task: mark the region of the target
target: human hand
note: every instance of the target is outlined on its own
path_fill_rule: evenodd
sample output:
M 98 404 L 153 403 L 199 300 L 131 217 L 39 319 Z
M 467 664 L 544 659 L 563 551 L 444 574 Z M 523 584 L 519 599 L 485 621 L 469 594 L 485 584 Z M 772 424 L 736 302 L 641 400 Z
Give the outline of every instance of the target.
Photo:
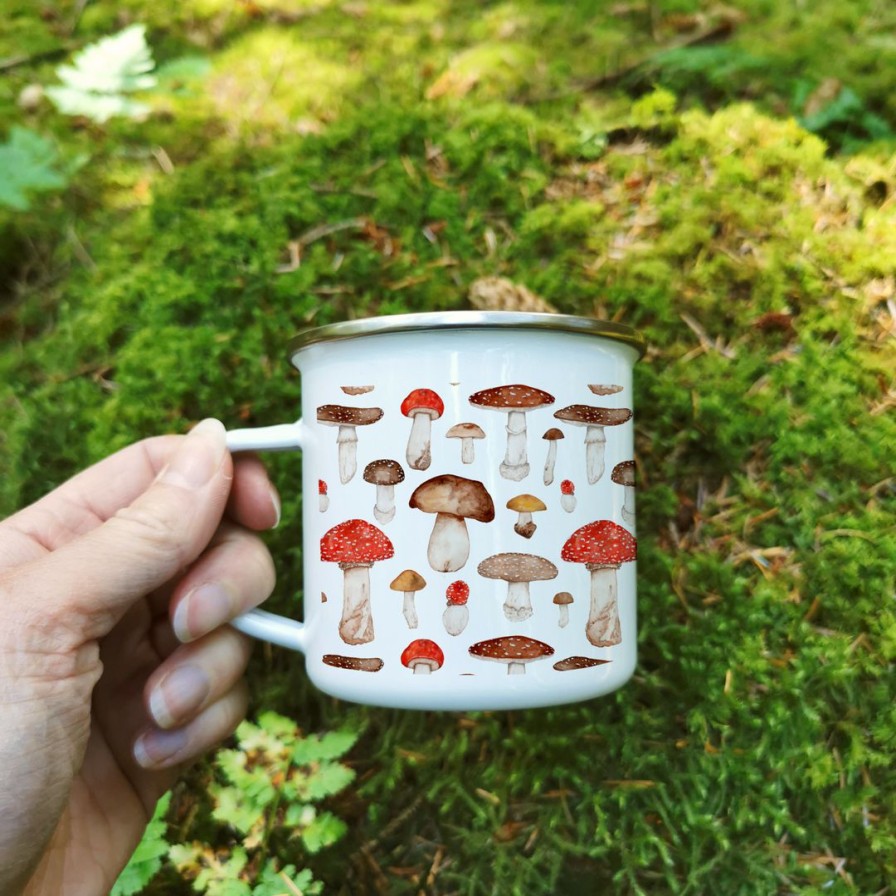
M 160 796 L 171 786 L 182 766 L 230 734 L 246 712 L 247 697 L 242 675 L 250 652 L 246 638 L 224 623 L 264 600 L 274 587 L 273 563 L 263 543 L 251 532 L 276 526 L 280 504 L 260 462 L 251 457 L 230 458 L 222 425 L 213 419 L 199 424 L 187 437 L 160 437 L 135 444 L 91 467 L 41 500 L 0 524 L 0 893 L 90 896 L 107 893 L 135 848 Z

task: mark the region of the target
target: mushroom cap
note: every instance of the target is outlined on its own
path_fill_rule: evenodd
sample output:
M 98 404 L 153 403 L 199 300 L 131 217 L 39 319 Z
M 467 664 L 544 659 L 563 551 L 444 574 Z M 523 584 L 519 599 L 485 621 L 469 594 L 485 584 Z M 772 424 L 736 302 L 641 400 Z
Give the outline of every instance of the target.
M 364 394 L 373 391 L 375 387 L 372 385 L 362 385 L 360 386 L 340 386 L 341 390 L 346 394 L 354 396 Z
M 478 574 L 486 578 L 500 579 L 509 583 L 540 581 L 554 579 L 558 574 L 558 569 L 552 562 L 544 558 L 530 554 L 508 552 L 492 555 L 481 562 L 477 568 Z
M 560 420 L 578 425 L 605 426 L 611 426 L 623 424 L 633 417 L 633 412 L 627 408 L 608 408 L 577 404 L 568 406 L 555 412 L 554 417 Z
M 401 654 L 401 661 L 404 666 L 410 668 L 415 661 L 420 660 L 428 660 L 435 664 L 436 669 L 441 668 L 444 662 L 444 654 L 442 650 L 434 641 L 427 639 L 416 639 L 409 644 Z
M 553 599 L 553 603 L 556 605 L 568 605 L 574 603 L 574 599 L 570 593 L 564 591 L 556 594 Z
M 357 408 L 339 405 L 328 404 L 317 407 L 317 422 L 327 425 L 349 425 L 353 426 L 368 425 L 376 422 L 383 417 L 384 411 L 379 408 Z
M 324 654 L 322 657 L 322 662 L 327 665 L 342 669 L 372 672 L 378 671 L 383 668 L 384 663 L 382 659 L 377 657 L 364 658 L 335 654 Z
M 470 589 L 468 584 L 461 579 L 450 584 L 446 590 L 446 597 L 450 604 L 457 605 L 463 605 L 467 603 L 469 597 Z
M 632 459 L 616 464 L 611 473 L 611 480 L 615 483 L 627 486 L 635 486 L 635 463 Z
M 539 512 L 547 509 L 545 504 L 538 498 L 530 494 L 520 494 L 507 501 L 506 507 L 511 510 L 518 512 Z
M 400 463 L 391 459 L 378 459 L 367 464 L 363 472 L 363 478 L 366 482 L 378 485 L 395 485 L 405 480 L 405 473 Z
M 450 474 L 445 474 L 427 480 L 415 489 L 409 500 L 409 506 L 427 513 L 443 513 L 484 522 L 491 522 L 495 515 L 494 503 L 482 482 Z
M 444 404 L 441 398 L 435 391 L 425 388 L 421 388 L 411 391 L 401 404 L 401 413 L 405 416 L 411 416 L 418 412 L 426 412 L 433 420 L 441 417 L 444 411 Z
M 573 482 L 568 479 L 564 479 L 560 484 L 560 489 L 562 494 L 567 495 L 574 495 L 575 491 L 575 486 Z
M 327 495 L 328 489 L 327 483 L 322 479 L 318 479 L 318 491 L 319 495 Z
M 555 399 L 551 394 L 531 386 L 518 384 L 495 387 L 479 391 L 468 397 L 471 404 L 486 408 L 504 411 L 526 411 L 544 407 L 554 403 Z
M 347 563 L 371 563 L 391 558 L 394 554 L 394 546 L 387 536 L 375 526 L 363 520 L 351 519 L 337 525 L 326 532 L 320 542 L 321 561 Z
M 426 582 L 422 576 L 414 570 L 406 569 L 397 576 L 390 584 L 389 589 L 400 592 L 415 592 L 425 588 Z
M 464 438 L 481 439 L 485 437 L 484 431 L 477 424 L 465 422 L 456 424 L 449 429 L 446 434 L 446 438 Z
M 540 659 L 554 654 L 554 648 L 543 642 L 524 636 L 515 635 L 495 638 L 478 642 L 469 647 L 469 653 L 476 657 L 498 661 L 511 662 L 523 662 Z
M 597 666 L 607 664 L 610 660 L 601 659 L 597 659 L 581 656 L 570 656 L 553 664 L 553 668 L 558 671 L 573 671 Z
M 554 441 L 564 439 L 565 437 L 564 433 L 559 428 L 553 427 L 547 430 L 543 435 L 542 438 L 549 441 Z
M 565 561 L 599 565 L 616 566 L 636 559 L 637 549 L 636 539 L 624 528 L 609 520 L 599 520 L 584 525 L 574 532 L 562 547 L 561 558 Z
M 594 394 L 603 396 L 617 393 L 623 391 L 623 386 L 615 384 L 589 384 L 588 389 Z

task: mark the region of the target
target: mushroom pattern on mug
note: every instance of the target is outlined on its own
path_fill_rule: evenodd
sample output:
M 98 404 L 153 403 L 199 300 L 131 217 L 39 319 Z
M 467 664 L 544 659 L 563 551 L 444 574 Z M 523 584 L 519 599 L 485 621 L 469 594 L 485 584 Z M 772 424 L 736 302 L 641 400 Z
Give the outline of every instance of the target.
M 430 479 L 418 486 L 411 496 L 409 507 L 437 515 L 428 546 L 428 559 L 431 567 L 438 572 L 455 572 L 466 564 L 470 550 L 470 542 L 465 520 L 470 519 L 485 523 L 493 521 L 495 517 L 495 509 L 492 499 L 482 482 L 450 474 L 445 474 Z
M 404 481 L 405 473 L 399 462 L 391 459 L 378 459 L 367 464 L 362 475 L 365 481 L 376 486 L 376 500 L 373 512 L 374 517 L 383 525 L 389 522 L 395 517 L 394 486 Z
M 635 488 L 635 463 L 632 459 L 616 464 L 611 474 L 611 481 L 624 487 L 624 501 L 621 514 L 624 521 L 630 524 L 635 522 L 635 506 L 634 502 Z
M 443 624 L 448 634 L 455 636 L 460 635 L 467 626 L 469 619 L 469 611 L 467 605 L 470 592 L 469 585 L 461 579 L 450 584 L 446 590 L 447 605 L 443 615 Z
M 553 668 L 557 671 L 563 672 L 568 671 L 576 671 L 608 664 L 610 660 L 592 658 L 581 656 L 571 656 L 553 663 Z
M 426 581 L 420 574 L 411 569 L 405 569 L 390 584 L 390 589 L 403 594 L 403 614 L 409 629 L 416 629 L 419 623 L 415 603 L 415 594 L 426 586 Z
M 569 624 L 569 606 L 574 603 L 574 597 L 568 592 L 564 591 L 556 593 L 553 599 L 553 604 L 559 607 L 559 618 L 558 623 L 559 627 L 564 628 Z
M 620 425 L 631 419 L 633 414 L 629 408 L 607 408 L 584 405 L 571 405 L 555 412 L 554 417 L 565 422 L 586 427 L 585 439 L 586 451 L 586 472 L 588 484 L 595 484 L 603 474 L 605 466 L 604 459 L 606 439 L 603 427 Z
M 352 519 L 341 523 L 326 532 L 320 542 L 320 556 L 322 562 L 337 562 L 344 575 L 342 616 L 339 627 L 339 634 L 343 641 L 349 644 L 362 644 L 374 640 L 374 624 L 371 607 L 369 570 L 375 562 L 391 558 L 394 554 L 394 547 L 386 535 L 374 525 L 359 519 Z
M 418 639 L 411 642 L 402 653 L 400 659 L 403 666 L 412 670 L 415 675 L 424 674 L 430 674 L 440 669 L 444 663 L 444 653 L 437 643 L 429 639 Z
M 555 652 L 553 647 L 543 642 L 524 636 L 515 635 L 489 639 L 473 644 L 469 649 L 470 656 L 478 658 L 507 664 L 507 675 L 524 674 L 526 664 L 552 656 Z
M 484 439 L 485 434 L 481 427 L 474 423 L 464 422 L 456 424 L 449 429 L 446 434 L 446 438 L 461 440 L 461 460 L 463 464 L 472 464 L 475 459 L 475 454 L 474 441 Z
M 356 427 L 370 425 L 380 420 L 385 412 L 379 408 L 358 408 L 330 404 L 317 407 L 317 421 L 324 425 L 338 427 L 337 438 L 340 481 L 346 485 L 353 477 L 357 468 L 357 438 Z
M 546 505 L 537 497 L 529 494 L 521 494 L 508 500 L 506 507 L 518 514 L 517 522 L 513 525 L 514 531 L 519 535 L 525 538 L 531 538 L 537 528 L 532 517 L 533 513 L 541 512 L 547 509 Z
M 526 416 L 527 412 L 539 409 L 554 403 L 555 397 L 542 390 L 524 384 L 514 384 L 495 387 L 479 391 L 469 397 L 470 403 L 476 407 L 493 410 L 507 414 L 507 443 L 505 457 L 499 468 L 500 476 L 513 481 L 520 481 L 528 475 L 530 469 L 527 454 L 527 439 Z
M 558 441 L 565 439 L 565 435 L 559 428 L 551 427 L 544 434 L 542 438 L 548 442 L 548 451 L 543 473 L 543 481 L 546 486 L 551 485 L 554 479 L 554 472 L 556 461 Z
M 328 487 L 326 481 L 322 479 L 318 479 L 319 510 L 322 514 L 327 511 L 329 507 Z
M 412 426 L 407 445 L 406 455 L 408 464 L 413 469 L 424 471 L 429 468 L 431 461 L 431 422 L 443 416 L 444 404 L 441 398 L 435 391 L 425 388 L 412 390 L 401 404 L 400 409 L 403 415 L 412 419 Z
M 503 607 L 505 617 L 510 621 L 519 622 L 527 620 L 533 613 L 529 586 L 531 582 L 550 580 L 558 576 L 558 569 L 553 563 L 545 558 L 529 554 L 508 552 L 493 555 L 480 562 L 477 572 L 485 578 L 502 580 L 508 583 L 507 595 Z
M 570 479 L 565 479 L 560 482 L 561 500 L 561 506 L 566 512 L 571 513 L 574 511 L 577 503 L 575 495 L 575 485 Z
M 378 657 L 353 657 L 335 654 L 324 654 L 322 657 L 322 662 L 327 665 L 337 668 L 356 671 L 373 672 L 378 672 L 383 668 L 384 664 L 383 660 Z
M 621 631 L 618 609 L 617 577 L 616 572 L 622 563 L 635 561 L 637 552 L 637 540 L 626 530 L 610 520 L 598 520 L 581 527 L 573 533 L 563 546 L 560 557 L 565 561 L 584 564 L 591 576 L 590 603 L 589 614 L 586 626 L 586 637 L 591 644 L 598 647 L 608 647 L 621 643 Z

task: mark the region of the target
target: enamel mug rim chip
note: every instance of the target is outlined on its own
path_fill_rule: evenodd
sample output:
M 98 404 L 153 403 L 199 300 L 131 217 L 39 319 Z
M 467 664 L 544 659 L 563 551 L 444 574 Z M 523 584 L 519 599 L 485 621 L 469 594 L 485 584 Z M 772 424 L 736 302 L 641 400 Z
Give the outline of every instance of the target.
M 315 344 L 353 339 L 384 334 L 433 331 L 451 329 L 516 329 L 539 330 L 603 337 L 636 349 L 639 359 L 644 356 L 647 346 L 645 338 L 633 328 L 623 324 L 586 317 L 562 314 L 501 311 L 488 312 L 472 311 L 446 311 L 403 314 L 343 321 L 302 330 L 288 342 L 288 358 L 294 363 L 295 356 L 304 349 Z

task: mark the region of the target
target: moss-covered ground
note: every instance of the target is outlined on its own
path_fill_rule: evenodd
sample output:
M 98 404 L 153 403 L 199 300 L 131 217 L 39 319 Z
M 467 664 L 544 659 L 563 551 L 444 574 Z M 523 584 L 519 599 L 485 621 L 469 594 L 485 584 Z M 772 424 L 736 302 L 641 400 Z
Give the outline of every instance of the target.
M 271 0 L 7 2 L 0 30 L 0 137 L 16 122 L 55 138 L 64 157 L 85 156 L 68 189 L 35 197 L 31 211 L 0 214 L 0 512 L 11 512 L 92 460 L 140 436 L 184 429 L 211 412 L 233 427 L 293 418 L 301 386 L 284 361 L 284 344 L 299 326 L 373 314 L 511 304 L 521 291 L 483 289 L 482 277 L 508 277 L 560 311 L 609 317 L 642 329 L 651 347 L 637 371 L 640 660 L 635 680 L 611 698 L 554 710 L 466 715 L 370 710 L 333 701 L 310 688 L 295 656 L 258 647 L 252 669 L 253 711 L 271 707 L 316 732 L 351 723 L 365 732 L 349 758 L 359 778 L 332 806 L 350 825 L 343 844 L 308 861 L 333 894 L 884 894 L 896 878 L 896 472 L 896 14 L 892 3 L 663 0 L 623 3 Z M 23 87 L 49 83 L 68 52 L 133 22 L 145 22 L 157 62 L 193 58 L 155 97 L 149 119 L 98 124 L 62 117 L 45 100 L 26 112 L 16 105 Z M 296 459 L 277 455 L 270 465 L 284 495 L 284 525 L 268 539 L 281 569 L 273 609 L 292 608 L 300 563 Z M 209 772 L 200 765 L 174 795 L 171 826 L 196 830 L 195 799 Z M 147 892 L 189 893 L 170 873 Z

